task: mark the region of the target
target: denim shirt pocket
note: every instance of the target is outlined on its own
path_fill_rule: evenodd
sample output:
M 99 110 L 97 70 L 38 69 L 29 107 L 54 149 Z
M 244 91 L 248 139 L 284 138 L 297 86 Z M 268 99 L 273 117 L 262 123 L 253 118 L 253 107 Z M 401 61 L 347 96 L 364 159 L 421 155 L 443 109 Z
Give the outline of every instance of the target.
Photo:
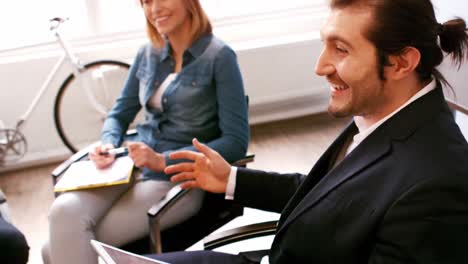
M 206 121 L 208 117 L 213 115 L 213 103 L 216 103 L 216 93 L 210 78 L 192 73 L 188 72 L 183 72 L 175 82 L 172 88 L 172 91 L 168 91 L 168 106 L 167 110 L 171 112 L 172 117 L 185 122 L 185 125 L 201 125 Z
M 196 90 L 208 89 L 212 85 L 212 81 L 211 76 L 208 76 L 204 74 L 199 73 L 193 74 L 195 73 L 190 73 L 183 76 L 182 75 L 181 81 L 182 85 L 186 87 L 188 89 L 198 91 Z
M 206 100 L 211 99 L 215 90 L 212 84 L 211 76 L 207 76 L 199 73 L 195 74 L 187 74 L 181 77 L 181 87 L 183 91 L 180 92 L 178 96 L 183 98 L 179 98 L 183 101 L 191 104 L 198 103 L 206 103 Z

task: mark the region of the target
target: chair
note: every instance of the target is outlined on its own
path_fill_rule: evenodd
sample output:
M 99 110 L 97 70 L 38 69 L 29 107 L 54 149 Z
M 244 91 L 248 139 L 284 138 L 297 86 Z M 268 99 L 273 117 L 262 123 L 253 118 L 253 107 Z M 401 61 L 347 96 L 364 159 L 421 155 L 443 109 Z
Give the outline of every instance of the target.
M 5 221 L 10 222 L 11 222 L 10 215 L 9 207 L 8 206 L 6 197 L 2 191 L 0 189 L 0 217 L 2 217 Z
M 213 250 L 217 248 L 237 242 L 249 239 L 272 235 L 275 235 L 278 221 L 267 221 L 269 222 L 264 222 L 246 225 L 210 235 L 203 239 L 203 246 L 205 250 Z M 468 108 L 450 100 L 446 101 L 453 114 L 456 122 L 467 140 L 468 140 Z
M 159 203 L 154 205 L 148 211 L 151 243 L 152 247 L 151 252 L 158 253 L 184 250 L 222 226 L 237 217 L 243 215 L 243 207 L 235 202 L 224 199 L 224 194 L 215 194 L 206 192 L 202 206 L 198 213 L 179 225 L 168 229 L 161 232 L 159 225 L 160 220 L 168 210 L 176 205 L 179 200 L 191 190 L 182 190 L 179 186 L 175 186 L 169 191 L 164 199 Z M 248 162 L 252 162 L 254 158 L 254 154 L 248 154 L 245 158 L 234 163 L 232 165 L 245 167 Z
M 205 250 L 211 250 L 230 244 L 248 239 L 255 238 L 272 235 L 276 234 L 277 222 L 279 221 L 270 221 L 252 224 L 239 227 L 231 229 L 208 236 L 203 240 L 203 245 Z
M 454 118 L 456 122 L 459 126 L 463 134 L 468 141 L 468 108 L 458 103 L 456 103 L 450 100 L 446 100 L 453 114 Z
M 148 219 L 150 232 L 149 236 L 120 247 L 136 254 L 157 253 L 183 250 L 200 240 L 231 220 L 243 214 L 243 207 L 231 201 L 225 200 L 223 195 L 208 193 L 205 194 L 202 206 L 198 213 L 182 223 L 161 232 L 159 226 L 159 222 L 162 216 L 180 200 L 184 196 L 188 194 L 191 190 L 183 190 L 178 186 L 174 186 L 166 195 L 161 202 L 152 206 L 148 211 Z M 57 167 L 52 171 L 52 177 L 54 186 L 59 177 L 66 171 L 71 164 L 77 161 L 86 159 L 89 151 L 93 149 L 96 144 L 92 144 L 76 153 Z M 234 163 L 235 166 L 244 166 L 255 159 L 253 154 L 248 154 L 242 159 Z M 132 136 L 135 132 L 131 131 L 127 136 Z

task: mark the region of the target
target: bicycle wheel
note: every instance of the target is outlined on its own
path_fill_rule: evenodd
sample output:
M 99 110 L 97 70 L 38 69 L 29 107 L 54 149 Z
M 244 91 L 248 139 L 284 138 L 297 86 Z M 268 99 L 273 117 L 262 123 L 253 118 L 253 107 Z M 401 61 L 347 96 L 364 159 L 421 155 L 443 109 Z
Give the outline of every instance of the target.
M 64 144 L 74 153 L 88 145 L 99 140 L 102 127 L 104 120 L 120 94 L 128 74 L 129 65 L 125 63 L 116 61 L 97 61 L 85 65 L 83 71 L 77 76 L 70 74 L 61 86 L 55 99 L 54 110 L 54 119 L 57 131 Z
M 26 139 L 22 133 L 18 130 L 14 129 L 6 129 L 0 128 L 0 165 L 5 165 L 16 161 L 20 159 L 24 156 L 27 151 L 27 143 Z

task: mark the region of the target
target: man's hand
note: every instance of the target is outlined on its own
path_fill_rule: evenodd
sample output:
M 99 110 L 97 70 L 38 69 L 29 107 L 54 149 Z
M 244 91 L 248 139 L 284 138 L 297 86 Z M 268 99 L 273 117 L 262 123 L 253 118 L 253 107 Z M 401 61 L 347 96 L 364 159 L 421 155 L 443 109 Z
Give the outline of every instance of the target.
M 168 156 L 172 159 L 186 159 L 194 161 L 192 162 L 186 162 L 168 166 L 165 170 L 166 175 L 176 173 L 171 179 L 172 182 L 179 182 L 184 181 L 181 186 L 183 188 L 199 188 L 216 193 L 223 193 L 225 192 L 231 168 L 230 164 L 223 159 L 220 154 L 207 146 L 200 143 L 197 139 L 193 139 L 193 144 L 199 152 L 189 151 L 175 151 Z
M 111 149 L 115 148 L 113 144 L 104 144 L 106 145 L 102 145 L 95 147 L 93 151 L 89 153 L 89 159 L 93 161 L 97 169 L 103 169 L 108 167 L 113 163 L 115 159 L 115 155 L 102 155 L 102 153 Z
M 164 156 L 161 154 L 156 152 L 151 148 L 145 144 L 140 142 L 129 142 L 127 145 L 128 152 L 128 156 L 132 159 L 136 167 L 141 167 L 139 168 L 145 167 L 153 171 L 158 172 L 163 171 L 166 166 L 166 162 Z

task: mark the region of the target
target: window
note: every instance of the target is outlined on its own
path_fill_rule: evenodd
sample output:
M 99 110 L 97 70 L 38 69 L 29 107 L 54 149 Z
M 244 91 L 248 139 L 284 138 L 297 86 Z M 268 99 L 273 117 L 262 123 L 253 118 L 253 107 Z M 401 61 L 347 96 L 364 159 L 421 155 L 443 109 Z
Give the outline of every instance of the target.
M 4 36 L 0 45 L 0 50 L 16 48 L 50 42 L 54 40 L 48 29 L 48 19 L 57 16 L 66 17 L 70 19 L 64 26 L 63 33 L 67 39 L 90 38 L 106 35 L 123 34 L 130 32 L 142 32 L 143 37 L 145 24 L 139 0 L 44 0 L 40 1 L 32 0 L 24 1 L 10 1 L 3 3 L 2 14 L 0 14 L 0 25 L 6 28 L 1 30 Z M 297 19 L 297 14 L 310 16 L 323 14 L 323 12 L 317 11 L 317 7 L 324 7 L 324 0 L 221 0 L 200 0 L 213 22 L 215 29 L 226 26 L 230 27 L 238 23 L 251 23 L 259 19 L 264 21 L 269 19 L 281 23 L 288 19 Z M 265 22 L 263 26 L 254 26 L 252 30 L 262 30 L 269 25 Z M 287 33 L 290 26 L 283 24 Z M 237 32 L 242 30 L 236 29 Z
M 215 34 L 222 38 L 223 40 L 246 44 L 246 47 L 262 45 L 269 45 L 274 42 L 279 43 L 299 40 L 305 38 L 315 37 L 325 17 L 328 13 L 328 6 L 326 0 L 238 0 L 234 1 L 230 0 L 201 0 L 207 13 L 213 21 Z
M 288 10 L 310 6 L 321 1 L 313 0 L 291 0 L 287 1 L 281 0 L 238 0 L 234 1 L 230 0 L 201 0 L 202 5 L 211 18 L 215 20 L 226 18 L 244 16 L 249 16 L 257 14 L 271 13 L 271 12 Z
M 89 0 L 89 9 L 93 10 L 93 13 L 91 14 L 89 19 L 92 21 L 93 35 L 109 34 L 139 30 L 144 30 L 145 24 L 145 19 L 140 5 L 139 0 Z
M 53 37 L 49 31 L 49 19 L 57 16 L 70 18 L 70 22 L 66 26 L 66 31 L 72 37 L 84 36 L 89 29 L 86 13 L 86 2 L 82 0 L 43 0 L 39 1 L 33 0 L 27 0 L 25 1 L 9 1 L 2 3 L 2 10 L 0 16 L 0 24 L 2 28 L 2 40 L 0 43 L 0 50 L 9 49 L 32 45 L 40 43 L 52 41 Z

